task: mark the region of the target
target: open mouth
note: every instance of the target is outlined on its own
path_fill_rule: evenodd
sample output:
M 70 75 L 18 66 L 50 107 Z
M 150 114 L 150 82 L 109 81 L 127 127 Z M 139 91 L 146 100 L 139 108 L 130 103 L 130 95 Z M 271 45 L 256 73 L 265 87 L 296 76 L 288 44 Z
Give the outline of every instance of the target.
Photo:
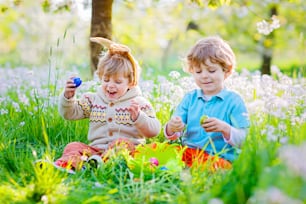
M 109 91 L 107 92 L 109 97 L 111 98 L 115 97 L 115 96 L 117 92 L 111 91 Z

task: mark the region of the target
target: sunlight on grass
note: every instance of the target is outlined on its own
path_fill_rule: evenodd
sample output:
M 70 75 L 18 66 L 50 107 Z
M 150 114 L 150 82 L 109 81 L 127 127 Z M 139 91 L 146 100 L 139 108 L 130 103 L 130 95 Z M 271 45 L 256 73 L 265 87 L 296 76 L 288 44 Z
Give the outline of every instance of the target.
M 156 138 L 151 138 L 148 142 L 157 144 L 157 150 L 140 148 L 141 156 L 133 158 L 124 153 L 114 153 L 110 160 L 96 169 L 88 169 L 70 175 L 57 169 L 52 165 L 52 161 L 60 156 L 65 145 L 72 141 L 87 142 L 88 120 L 78 121 L 64 121 L 57 112 L 57 97 L 63 88 L 58 81 L 64 81 L 68 74 L 50 70 L 49 75 L 40 69 L 17 68 L 13 71 L 0 68 L 0 79 L 2 83 L 0 89 L 0 124 L 0 168 L 0 203 L 164 203 L 232 203 L 233 199 L 237 203 L 275 203 L 277 198 L 279 203 L 306 203 L 306 170 L 305 166 L 306 114 L 306 83 L 305 78 L 292 78 L 283 74 L 274 66 L 272 76 L 263 76 L 243 70 L 240 74 L 236 73 L 226 81 L 227 87 L 240 93 L 247 105 L 251 121 L 248 137 L 242 146 L 238 159 L 234 162 L 232 170 L 218 170 L 214 172 L 195 168 L 187 169 L 180 161 L 179 153 L 165 147 L 173 145 L 166 144 L 162 131 Z M 184 94 L 195 87 L 191 78 L 182 76 L 176 72 L 171 72 L 169 77 L 159 76 L 155 79 L 140 81 L 144 96 L 150 100 L 157 112 L 157 116 L 163 125 L 169 120 L 173 110 Z M 91 90 L 100 82 L 94 81 L 84 81 L 78 90 L 78 95 Z M 41 166 L 34 163 L 39 159 L 50 161 Z M 158 164 L 154 167 L 150 161 L 153 157 Z

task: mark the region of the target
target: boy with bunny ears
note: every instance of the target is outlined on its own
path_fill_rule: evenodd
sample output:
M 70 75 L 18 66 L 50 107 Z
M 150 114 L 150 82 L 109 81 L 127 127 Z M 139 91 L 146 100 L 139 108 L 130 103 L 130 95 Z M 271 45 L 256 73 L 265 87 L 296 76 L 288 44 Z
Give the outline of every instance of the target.
M 138 86 L 139 70 L 138 64 L 132 55 L 130 50 L 127 46 L 115 43 L 107 39 L 98 37 L 93 37 L 91 41 L 98 43 L 109 49 L 100 59 L 97 68 L 97 75 L 101 81 L 101 85 L 95 93 L 84 93 L 80 99 L 75 98 L 76 86 L 71 78 L 67 80 L 64 92 L 59 96 L 59 112 L 66 120 L 76 120 L 89 118 L 89 129 L 88 136 L 89 144 L 78 142 L 69 143 L 65 148 L 61 157 L 55 161 L 54 165 L 59 168 L 64 168 L 72 170 L 77 170 L 81 169 L 83 163 L 94 157 L 97 160 L 102 157 L 106 151 L 120 143 L 124 143 L 129 150 L 133 152 L 135 145 L 144 144 L 146 139 L 158 135 L 161 129 L 161 125 L 150 102 L 142 96 L 141 90 Z

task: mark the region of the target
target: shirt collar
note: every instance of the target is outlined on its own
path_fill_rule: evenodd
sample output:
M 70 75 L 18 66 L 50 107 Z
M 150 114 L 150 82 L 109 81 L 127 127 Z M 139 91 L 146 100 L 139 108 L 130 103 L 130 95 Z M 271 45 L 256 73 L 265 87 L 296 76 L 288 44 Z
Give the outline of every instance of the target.
M 212 97 L 212 98 L 216 97 L 222 99 L 223 101 L 225 97 L 227 92 L 225 87 L 224 89 L 223 89 L 217 94 L 213 96 Z M 204 94 L 202 90 L 201 89 L 197 89 L 197 98 L 201 98 L 204 99 Z

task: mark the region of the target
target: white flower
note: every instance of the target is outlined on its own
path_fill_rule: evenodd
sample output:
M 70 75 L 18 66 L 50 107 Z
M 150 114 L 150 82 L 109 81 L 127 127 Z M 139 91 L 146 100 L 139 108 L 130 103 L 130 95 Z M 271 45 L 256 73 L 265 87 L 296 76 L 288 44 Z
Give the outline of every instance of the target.
M 174 79 L 178 79 L 180 77 L 180 73 L 176 71 L 171 71 L 169 74 L 170 77 Z
M 21 110 L 19 104 L 15 102 L 12 102 L 13 107 L 14 107 L 16 112 L 21 112 Z
M 215 198 L 211 199 L 208 201 L 208 204 L 223 204 L 224 203 L 221 199 Z
M 280 22 L 278 18 L 277 20 L 277 16 L 273 15 L 271 18 L 271 21 L 273 22 L 270 23 L 265 20 L 261 20 L 263 21 L 257 23 L 256 25 L 257 27 L 257 31 L 261 34 L 268 35 L 274 30 L 280 27 Z
M 278 20 L 276 15 L 273 15 L 271 19 L 272 19 L 272 23 L 270 25 L 271 28 L 276 29 L 280 27 L 280 23 L 279 18 Z
M 257 23 L 256 25 L 257 27 L 257 31 L 261 34 L 267 35 L 271 33 L 272 31 L 270 28 L 269 23 L 267 21 L 263 20 L 262 21 Z
M 48 202 L 48 198 L 47 195 L 43 195 L 41 198 L 41 201 L 45 204 L 49 203 Z
M 279 154 L 281 159 L 287 166 L 290 169 L 297 174 L 301 176 L 305 179 L 306 179 L 306 163 L 300 161 L 305 161 L 306 159 L 306 143 L 303 143 L 303 144 L 299 146 L 289 145 L 284 146 L 279 149 Z
M 255 204 L 259 203 L 274 204 L 289 204 L 287 203 L 294 204 L 302 204 L 303 202 L 299 200 L 294 199 L 283 193 L 282 191 L 275 187 L 271 187 L 268 189 L 264 189 L 266 190 L 261 189 L 257 190 L 253 196 L 246 202 L 249 204 Z
M 6 109 L 1 109 L 0 111 L 0 115 L 3 115 L 8 114 L 8 110 Z

